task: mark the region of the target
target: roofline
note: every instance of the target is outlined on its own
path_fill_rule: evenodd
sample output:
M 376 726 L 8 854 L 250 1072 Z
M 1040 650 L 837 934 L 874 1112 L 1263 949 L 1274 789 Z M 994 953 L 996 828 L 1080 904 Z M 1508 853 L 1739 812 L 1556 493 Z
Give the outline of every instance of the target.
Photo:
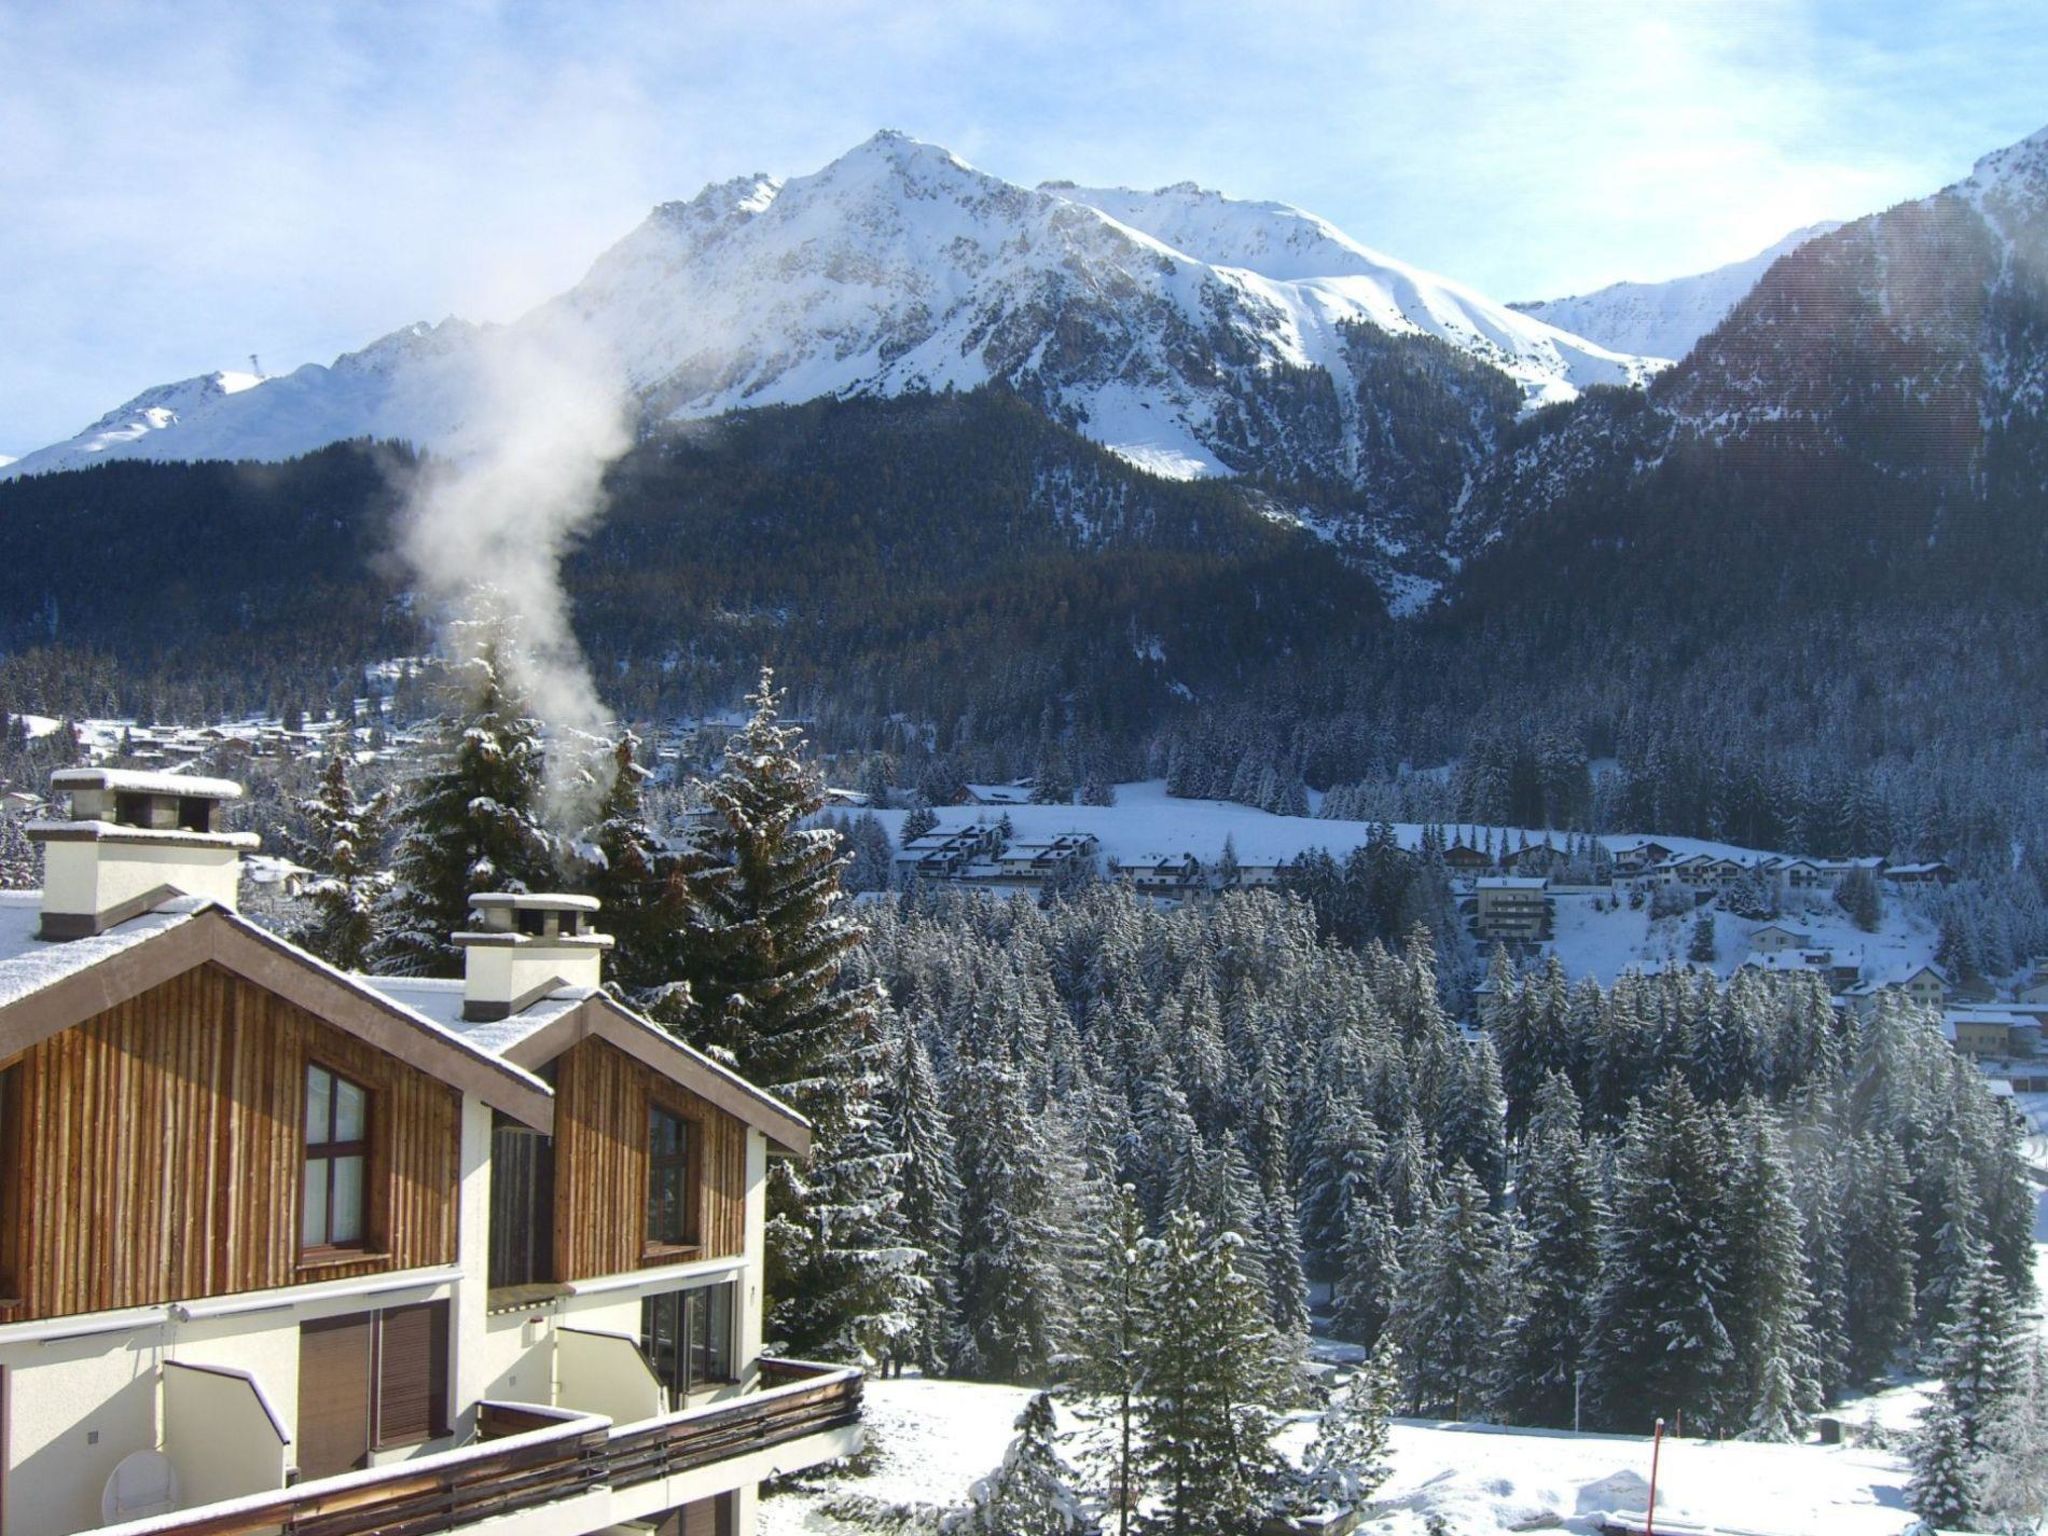
M 412 1067 L 476 1097 L 540 1132 L 553 1130 L 553 1098 L 546 1085 L 523 1069 L 481 1050 L 353 978 L 219 905 L 209 905 L 176 925 L 0 1007 L 0 1060 L 9 1057 L 204 964 L 212 963 L 279 996 Z
M 504 1058 L 531 1072 L 587 1038 L 601 1039 L 765 1134 L 773 1144 L 794 1157 L 808 1156 L 813 1136 L 809 1122 L 789 1106 L 702 1053 L 681 1042 L 654 1023 L 600 991 L 508 1047 Z

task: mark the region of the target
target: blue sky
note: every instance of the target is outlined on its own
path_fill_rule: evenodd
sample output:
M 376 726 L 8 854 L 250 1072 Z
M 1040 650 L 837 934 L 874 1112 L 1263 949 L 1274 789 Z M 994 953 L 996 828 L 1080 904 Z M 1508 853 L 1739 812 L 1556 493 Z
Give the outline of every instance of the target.
M 571 282 L 654 203 L 743 172 L 806 173 L 885 125 L 937 142 L 1009 180 L 1157 185 L 1180 180 L 1313 208 L 1371 246 L 1511 299 L 1684 274 L 1752 253 L 1801 223 L 1864 213 L 1957 179 L 1977 155 L 2048 125 L 2048 9 L 2034 0 L 1929 5 L 1573 0 L 1214 4 L 755 0 L 749 4 L 437 4 L 139 5 L 0 0 L 0 452 L 18 453 L 72 432 L 148 385 L 261 358 L 269 372 L 323 360 L 416 318 L 505 319 Z

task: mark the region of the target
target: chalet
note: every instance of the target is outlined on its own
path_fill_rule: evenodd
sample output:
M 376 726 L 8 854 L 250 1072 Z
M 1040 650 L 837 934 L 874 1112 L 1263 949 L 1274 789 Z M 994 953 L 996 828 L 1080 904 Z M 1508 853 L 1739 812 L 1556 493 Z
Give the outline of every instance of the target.
M 1032 803 L 1033 784 L 1029 779 L 1005 784 L 964 784 L 960 803 L 981 806 L 1022 806 Z
M 1031 883 L 1043 882 L 1094 859 L 1099 851 L 1099 840 L 1090 833 L 1063 833 L 1049 839 L 1013 841 L 995 853 L 992 860 L 994 876 L 1000 880 Z
M 1546 878 L 1556 874 L 1566 861 L 1565 853 L 1547 840 L 1542 843 L 1503 853 L 1499 861 L 1501 867 L 1525 878 Z
M 1545 879 L 1522 877 L 1493 877 L 1479 879 L 1474 886 L 1476 899 L 1475 932 L 1482 941 L 1509 943 L 1535 943 L 1550 936 L 1551 904 Z
M 1452 873 L 1471 875 L 1492 868 L 1493 864 L 1491 857 L 1482 851 L 1459 841 L 1453 843 L 1443 851 L 1443 863 Z
M 1136 860 L 1122 863 L 1121 872 L 1137 890 L 1152 892 L 1177 892 L 1195 889 L 1204 882 L 1204 870 L 1199 860 L 1190 852 L 1177 855 L 1147 854 Z
M 1834 891 L 1850 873 L 1863 872 L 1876 876 L 1885 872 L 1886 862 L 1881 856 L 1860 856 L 1834 859 L 1817 858 L 1808 861 L 1812 866 L 1819 889 Z
M 2017 1032 L 2023 1029 L 2026 1022 L 2009 1013 L 1977 1008 L 1950 1008 L 1943 1015 L 1943 1032 L 1959 1052 L 1980 1059 L 2009 1057 L 2016 1054 Z
M 1763 955 L 1775 955 L 1811 947 L 1812 936 L 1778 924 L 1767 924 L 1752 931 L 1749 937 L 1750 950 Z
M 1930 862 L 1887 866 L 1884 871 L 1885 879 L 1901 887 L 1938 885 L 1945 886 L 1953 883 L 1957 877 L 1955 870 L 1944 862 Z
M 1236 884 L 1241 889 L 1262 889 L 1279 887 L 1289 866 L 1286 862 L 1272 860 L 1240 861 Z
M 1653 840 L 1637 839 L 1613 845 L 1609 850 L 1614 871 L 1618 877 L 1629 878 L 1639 875 L 1655 866 L 1669 861 L 1673 856 L 1673 850 Z
M 993 824 L 976 824 L 948 830 L 936 830 L 905 842 L 895 855 L 892 864 L 899 883 L 911 880 L 948 880 L 960 878 L 969 864 L 995 852 L 1000 844 L 1000 832 Z
M 806 1154 L 810 1129 L 793 1111 L 606 996 L 594 900 L 566 895 L 478 896 L 460 981 L 375 979 L 337 971 L 240 916 L 237 867 L 255 839 L 222 830 L 231 782 L 87 768 L 52 776 L 71 813 L 28 828 L 45 853 L 45 890 L 0 895 L 0 1516 L 8 1536 L 59 1536 L 98 1527 L 138 1536 L 253 1536 L 281 1530 L 356 1536 L 483 1529 L 529 1536 L 579 1536 L 615 1528 L 725 1536 L 750 1527 L 758 1479 L 847 1454 L 858 1445 L 860 1373 L 777 1361 L 762 1354 L 764 1198 L 769 1160 Z
M 1940 1011 L 1946 1007 L 1953 992 L 1953 986 L 1946 972 L 1937 965 L 1926 963 L 1897 973 L 1889 977 L 1859 984 L 1845 994 L 1859 1014 L 1868 1015 L 1879 994 L 1890 991 L 1902 995 L 1915 1005 Z

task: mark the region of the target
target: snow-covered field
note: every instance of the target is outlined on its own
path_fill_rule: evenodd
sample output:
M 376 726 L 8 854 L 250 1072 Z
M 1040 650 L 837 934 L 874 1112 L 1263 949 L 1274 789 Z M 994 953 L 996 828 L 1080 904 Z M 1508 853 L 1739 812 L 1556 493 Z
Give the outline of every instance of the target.
M 1280 816 L 1232 802 L 1170 798 L 1161 779 L 1118 785 L 1115 806 L 954 806 L 937 810 L 941 830 L 1009 818 L 1018 840 L 1045 838 L 1064 832 L 1085 832 L 1099 838 L 1104 857 L 1127 863 L 1191 853 L 1205 864 L 1214 863 L 1229 838 L 1242 864 L 1284 863 L 1309 850 L 1326 849 L 1339 858 L 1368 841 L 1374 826 L 1368 822 Z M 1597 912 L 1593 895 L 1556 896 L 1554 950 L 1572 976 L 1595 975 L 1607 983 L 1628 966 L 1655 968 L 1684 957 L 1691 929 L 1688 917 L 1652 923 L 1645 908 Z M 1833 903 L 1823 899 L 1780 920 L 1845 958 L 1856 957 L 1879 976 L 1932 960 L 1938 935 L 1912 903 L 1889 898 L 1878 932 L 1862 934 Z M 1747 958 L 1749 932 L 1763 925 L 1717 913 L 1717 970 L 1725 977 Z M 1773 851 L 1656 833 L 1656 840 L 1680 854 L 1699 852 L 1749 858 Z M 1499 847 L 1544 840 L 1541 829 L 1477 828 L 1476 836 Z M 1419 847 L 1425 828 L 1403 822 L 1392 829 L 1403 848 Z M 904 810 L 875 812 L 898 842 Z M 1600 839 L 1612 848 L 1639 842 L 1642 835 L 1616 833 Z M 1453 835 L 1469 835 L 1466 827 L 1447 828 Z
M 1642 1510 L 1650 1460 L 1648 1439 L 1508 1430 L 1477 1426 L 1401 1422 L 1392 1430 L 1394 1476 L 1378 1495 L 1378 1512 L 1362 1529 L 1394 1536 L 1420 1536 L 1433 1513 L 1461 1536 L 1486 1536 L 1549 1526 L 1588 1531 L 1598 1513 Z M 863 1529 L 853 1506 L 950 1506 L 963 1502 L 972 1483 L 999 1463 L 1029 1390 L 1004 1386 L 904 1379 L 869 1383 L 867 1402 L 872 1449 L 864 1467 L 845 1468 L 802 1489 L 765 1499 L 760 1536 L 841 1536 Z M 1893 1453 L 1844 1447 L 1781 1446 L 1666 1440 L 1659 1475 L 1658 1512 L 1677 1520 L 1766 1532 L 1893 1536 L 1907 1525 L 1904 1463 Z M 1297 1452 L 1312 1433 L 1306 1421 L 1288 1427 L 1282 1444 Z

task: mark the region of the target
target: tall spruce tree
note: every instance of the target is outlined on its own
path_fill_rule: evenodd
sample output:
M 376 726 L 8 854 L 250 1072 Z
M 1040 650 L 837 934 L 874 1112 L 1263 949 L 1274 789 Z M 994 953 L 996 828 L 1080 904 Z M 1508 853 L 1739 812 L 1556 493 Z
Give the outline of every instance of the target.
M 1606 1214 L 1599 1171 L 1580 1131 L 1580 1102 L 1565 1077 L 1552 1072 L 1543 1082 L 1527 1134 L 1515 1205 L 1527 1239 L 1517 1255 L 1515 1283 L 1508 1289 L 1517 1304 L 1501 1334 L 1499 1410 L 1508 1423 L 1557 1427 L 1569 1426 L 1593 1325 L 1593 1310 L 1600 1279 L 1600 1237 Z
M 1483 1188 L 1461 1161 L 1445 1177 L 1440 1195 L 1421 1224 L 1409 1234 L 1402 1256 L 1403 1283 L 1390 1321 L 1405 1369 L 1409 1413 L 1432 1413 L 1456 1419 L 1480 1411 L 1489 1396 L 1505 1275 L 1502 1235 Z
M 1244 1273 L 1238 1254 L 1240 1234 L 1213 1231 L 1191 1211 L 1172 1212 L 1161 1237 L 1148 1245 L 1142 1444 L 1157 1503 L 1147 1526 L 1172 1536 L 1249 1536 L 1275 1501 L 1280 1466 L 1270 1440 L 1277 1423 L 1274 1407 L 1285 1387 L 1276 1363 L 1279 1356 L 1258 1287 Z
M 471 894 L 546 890 L 559 884 L 556 840 L 543 824 L 540 811 L 544 771 L 542 731 L 509 668 L 517 635 L 504 620 L 490 618 L 458 631 L 465 658 L 449 666 L 438 745 L 427 768 L 401 789 L 394 815 L 398 834 L 391 889 L 379 905 L 369 964 L 381 974 L 452 976 L 462 973 L 461 953 L 450 936 L 466 927 Z
M 317 793 L 300 801 L 298 807 L 308 826 L 308 835 L 289 844 L 292 857 L 316 873 L 304 894 L 312 912 L 292 931 L 293 940 L 336 967 L 357 972 L 365 967 L 376 933 L 377 909 L 391 883 L 380 863 L 390 797 L 382 793 L 359 799 L 352 786 L 349 736 L 344 730 L 327 758 Z
M 946 1349 L 953 1326 L 961 1189 L 956 1169 L 956 1148 L 921 1031 L 915 1020 L 903 1020 L 891 1045 L 891 1079 L 886 1092 L 886 1124 L 891 1143 L 901 1160 L 897 1175 L 903 1221 L 922 1249 L 923 1258 L 917 1272 L 924 1285 L 905 1355 L 927 1376 L 944 1370 Z
M 690 948 L 687 975 L 696 1004 L 690 1032 L 697 1043 L 830 1128 L 840 1056 L 848 1044 L 872 1040 L 876 1006 L 871 988 L 843 984 L 842 966 L 860 938 L 860 929 L 843 913 L 840 877 L 845 860 L 835 832 L 803 825 L 823 807 L 822 780 L 801 760 L 801 730 L 781 723 L 771 669 L 764 668 L 749 701 L 753 711 L 746 725 L 726 743 L 723 769 L 704 789 L 711 815 L 698 840 L 706 861 L 692 880 L 705 932 Z
M 1616 1160 L 1612 1214 L 1602 1241 L 1602 1284 L 1594 1306 L 1595 1327 L 1589 1354 L 1589 1384 L 1598 1422 L 1613 1429 L 1642 1430 L 1658 1416 L 1674 1419 L 1682 1411 L 1695 1424 L 1717 1404 L 1736 1357 L 1721 1311 L 1727 1300 L 1722 1278 L 1722 1203 L 1729 1170 L 1713 1116 L 1701 1107 L 1682 1078 L 1673 1070 L 1630 1112 Z
M 1304 1457 L 1304 1469 L 1310 1497 L 1322 1506 L 1358 1510 L 1391 1474 L 1389 1423 L 1399 1396 L 1399 1362 L 1391 1339 L 1383 1339 L 1346 1383 L 1333 1394 Z

